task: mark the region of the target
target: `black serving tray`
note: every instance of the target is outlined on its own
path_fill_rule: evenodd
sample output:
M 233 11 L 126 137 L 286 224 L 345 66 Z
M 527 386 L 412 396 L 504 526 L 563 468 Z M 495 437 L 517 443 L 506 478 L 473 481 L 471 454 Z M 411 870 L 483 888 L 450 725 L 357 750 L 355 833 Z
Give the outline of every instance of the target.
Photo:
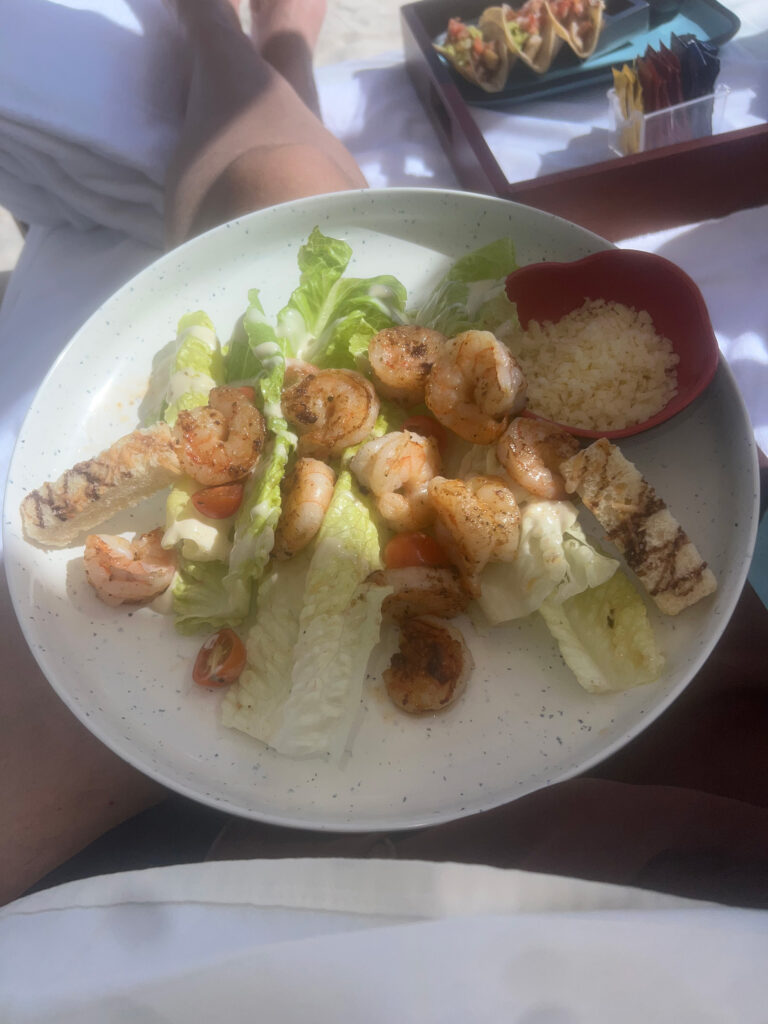
M 469 104 L 496 109 L 612 81 L 612 68 L 629 62 L 643 54 L 648 46 L 658 49 L 660 41 L 669 46 L 671 34 L 681 35 L 692 33 L 699 39 L 721 46 L 735 35 L 741 25 L 738 17 L 715 0 L 607 0 L 604 24 L 596 51 L 586 60 L 580 61 L 567 45 L 562 47 L 549 71 L 538 75 L 520 61 L 514 65 L 504 89 L 497 93 L 488 93 L 468 82 L 450 69 L 463 99 Z M 469 23 L 476 21 L 489 4 L 483 0 L 458 0 L 448 5 L 443 0 L 421 0 L 401 7 L 401 19 L 419 39 L 428 62 L 449 65 L 432 45 L 444 34 L 449 17 L 458 17 Z

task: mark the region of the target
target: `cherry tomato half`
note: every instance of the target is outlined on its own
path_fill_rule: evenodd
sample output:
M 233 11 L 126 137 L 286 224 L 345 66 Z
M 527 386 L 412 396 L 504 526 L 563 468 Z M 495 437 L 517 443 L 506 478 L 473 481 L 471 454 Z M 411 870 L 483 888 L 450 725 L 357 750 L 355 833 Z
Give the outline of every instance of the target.
M 418 566 L 447 566 L 451 564 L 450 560 L 442 547 L 434 538 L 427 534 L 419 532 L 396 534 L 386 545 L 384 553 L 384 561 L 387 568 L 400 568 Z
M 234 631 L 225 627 L 211 636 L 204 642 L 197 656 L 193 669 L 193 680 L 197 685 L 209 687 L 224 687 L 236 681 L 246 664 L 246 650 L 242 641 Z
M 423 415 L 414 415 L 405 420 L 403 424 L 403 428 L 424 437 L 433 437 L 436 441 L 440 452 L 443 453 L 447 444 L 448 436 L 446 429 L 435 419 L 429 416 Z
M 244 487 L 242 482 L 231 483 L 208 487 L 196 492 L 191 496 L 191 500 L 197 511 L 208 518 L 217 519 L 228 518 L 238 510 L 243 499 Z

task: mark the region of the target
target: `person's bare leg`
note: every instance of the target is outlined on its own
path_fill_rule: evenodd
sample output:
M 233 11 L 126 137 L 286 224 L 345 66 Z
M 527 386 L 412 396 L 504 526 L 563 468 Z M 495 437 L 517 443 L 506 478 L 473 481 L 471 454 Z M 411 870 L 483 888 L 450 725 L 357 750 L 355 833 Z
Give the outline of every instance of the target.
M 327 5 L 326 0 L 250 0 L 251 24 L 251 36 L 256 47 L 261 54 L 287 81 L 310 110 L 320 118 L 319 98 L 313 72 L 313 55 L 326 13 Z
M 3 684 L 0 688 L 0 770 L 3 782 L 0 792 L 0 905 L 11 900 L 111 828 L 167 796 L 167 791 L 120 759 L 82 726 L 51 688 L 37 666 L 13 621 L 13 614 L 4 585 L 0 585 L 0 615 L 6 626 L 0 635 L 0 661 L 4 668 Z
M 227 0 L 177 0 L 178 10 L 187 28 L 193 57 L 193 69 L 187 113 L 179 145 L 168 176 L 166 192 L 167 235 L 169 246 L 243 213 L 299 197 L 365 186 L 365 180 L 351 155 L 310 110 L 287 81 L 259 53 L 241 29 L 238 18 Z M 316 6 L 316 0 L 301 0 L 307 7 Z

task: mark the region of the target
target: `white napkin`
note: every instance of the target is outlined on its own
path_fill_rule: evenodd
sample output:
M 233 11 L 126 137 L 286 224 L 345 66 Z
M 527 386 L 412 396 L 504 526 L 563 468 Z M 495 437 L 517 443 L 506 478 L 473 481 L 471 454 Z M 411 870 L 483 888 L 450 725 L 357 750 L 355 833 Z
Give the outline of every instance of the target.
M 186 84 L 185 61 L 181 33 L 175 16 L 158 0 L 3 0 L 0 34 L 0 202 L 23 222 L 51 226 L 66 223 L 83 228 L 104 225 L 150 245 L 162 244 L 162 186 L 166 165 L 176 140 L 183 111 Z
M 704 298 L 720 349 L 734 375 L 752 423 L 758 445 L 768 453 L 768 293 L 764 284 L 768 276 L 768 205 L 757 208 L 738 211 L 724 218 L 673 228 L 620 241 L 620 247 L 654 252 L 676 263 L 698 284 Z

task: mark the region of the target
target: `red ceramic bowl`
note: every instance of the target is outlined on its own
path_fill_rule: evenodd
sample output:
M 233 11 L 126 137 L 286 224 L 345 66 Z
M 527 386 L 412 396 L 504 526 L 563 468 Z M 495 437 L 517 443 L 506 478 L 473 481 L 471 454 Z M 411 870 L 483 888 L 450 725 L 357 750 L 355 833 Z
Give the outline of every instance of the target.
M 506 282 L 507 295 L 516 305 L 521 326 L 525 329 L 530 321 L 556 321 L 580 306 L 588 299 L 602 299 L 621 303 L 649 313 L 657 333 L 669 339 L 680 360 L 677 366 L 678 392 L 662 410 L 643 422 L 615 431 L 597 431 L 563 425 L 577 436 L 619 438 L 635 434 L 662 423 L 677 414 L 702 393 L 711 381 L 718 366 L 719 348 L 703 297 L 695 282 L 670 260 L 643 251 L 608 249 L 571 262 L 546 262 L 526 265 L 509 275 Z

